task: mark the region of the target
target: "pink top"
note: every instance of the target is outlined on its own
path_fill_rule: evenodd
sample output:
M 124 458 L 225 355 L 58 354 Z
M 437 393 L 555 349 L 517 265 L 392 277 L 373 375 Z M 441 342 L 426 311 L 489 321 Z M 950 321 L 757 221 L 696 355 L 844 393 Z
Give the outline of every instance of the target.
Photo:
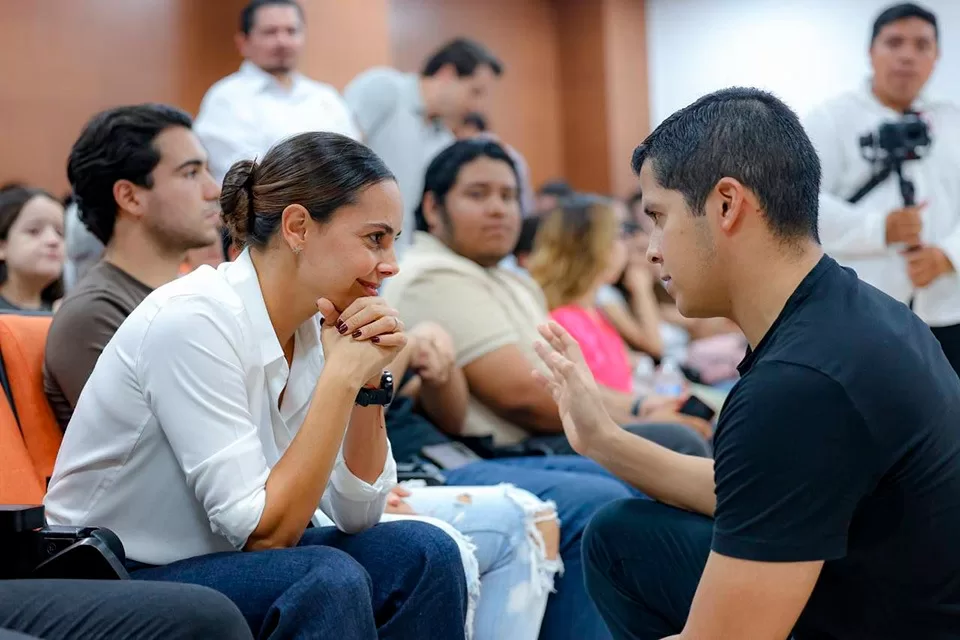
M 597 310 L 588 310 L 576 305 L 566 305 L 553 310 L 550 315 L 559 324 L 565 328 L 580 346 L 586 361 L 598 384 L 626 393 L 632 393 L 632 372 L 626 345 L 615 327 Z

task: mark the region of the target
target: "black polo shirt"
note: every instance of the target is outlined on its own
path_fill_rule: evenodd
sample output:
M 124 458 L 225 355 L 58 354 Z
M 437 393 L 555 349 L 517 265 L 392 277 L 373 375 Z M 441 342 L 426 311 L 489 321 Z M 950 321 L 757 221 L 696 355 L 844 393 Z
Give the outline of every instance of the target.
M 715 439 L 717 505 L 713 549 L 724 556 L 764 562 L 825 561 L 824 569 L 795 630 L 797 639 L 934 640 L 960 637 L 960 382 L 928 327 L 905 306 L 861 281 L 826 255 L 802 282 L 764 338 L 740 365 L 741 377 L 722 410 Z

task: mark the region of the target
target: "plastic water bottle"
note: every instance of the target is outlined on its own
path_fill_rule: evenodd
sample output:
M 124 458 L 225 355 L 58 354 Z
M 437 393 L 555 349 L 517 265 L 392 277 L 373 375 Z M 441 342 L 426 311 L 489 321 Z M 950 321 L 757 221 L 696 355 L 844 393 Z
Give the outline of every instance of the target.
M 648 355 L 644 354 L 639 357 L 633 373 L 633 387 L 634 393 L 642 394 L 649 393 L 653 388 L 655 379 L 656 367 L 654 360 Z
M 656 373 L 654 390 L 657 395 L 668 397 L 677 397 L 683 394 L 685 383 L 685 378 L 680 367 L 679 363 L 676 359 L 669 357 L 665 357 L 662 361 L 659 371 Z

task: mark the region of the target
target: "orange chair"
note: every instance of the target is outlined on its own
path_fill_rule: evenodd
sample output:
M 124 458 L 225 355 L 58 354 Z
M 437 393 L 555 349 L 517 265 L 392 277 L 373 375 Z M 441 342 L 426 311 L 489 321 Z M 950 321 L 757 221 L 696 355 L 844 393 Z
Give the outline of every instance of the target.
M 46 491 L 46 485 L 52 473 L 63 435 L 43 390 L 43 364 L 46 339 L 52 316 L 0 314 L 0 382 L 3 388 L 0 394 L 0 505 L 41 505 Z M 92 531 L 85 527 L 61 527 L 54 535 L 38 520 L 35 531 L 16 534 L 21 543 L 5 549 L 8 557 L 0 558 L 0 579 L 28 577 L 91 579 L 130 579 L 123 565 L 123 545 L 111 531 L 98 528 Z M 44 553 L 38 556 L 34 553 L 36 536 L 40 537 Z
M 51 476 L 62 437 L 62 433 L 43 390 L 43 365 L 45 344 L 52 316 L 4 314 L 0 316 L 0 356 L 9 387 L 0 404 L 0 503 L 36 504 L 42 500 L 47 480 Z M 32 468 L 32 476 L 23 468 L 27 462 Z
M 45 484 L 37 474 L 36 469 L 28 452 L 18 424 L 5 394 L 0 393 L 0 504 L 20 504 L 29 505 L 42 503 L 45 492 Z

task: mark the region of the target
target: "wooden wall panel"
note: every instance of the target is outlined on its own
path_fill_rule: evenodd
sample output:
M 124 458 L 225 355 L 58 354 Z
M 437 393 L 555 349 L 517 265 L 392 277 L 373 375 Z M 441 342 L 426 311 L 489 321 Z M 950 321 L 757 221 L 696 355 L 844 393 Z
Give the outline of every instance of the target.
M 609 155 L 607 95 L 607 70 L 605 60 L 605 17 L 603 0 L 584 2 L 580 0 L 556 0 L 559 28 L 561 79 L 561 105 L 564 152 L 564 176 L 576 189 L 604 193 L 609 190 Z
M 650 110 L 648 96 L 648 80 L 647 49 L 645 33 L 645 3 L 641 0 L 605 0 L 605 34 L 607 93 L 607 107 L 609 174 L 609 188 L 615 195 L 626 196 L 637 189 L 637 181 L 630 166 L 633 151 L 650 131 Z
M 239 15 L 248 0 L 216 0 L 212 2 L 205 0 L 181 0 L 178 9 L 182 16 L 180 23 L 181 39 L 179 48 L 171 53 L 177 61 L 174 70 L 178 79 L 178 98 L 180 106 L 196 116 L 203 96 L 213 83 L 238 69 L 242 59 L 235 45 L 235 35 L 239 29 Z
M 565 177 L 578 188 L 623 194 L 634 187 L 628 166 L 629 154 L 649 128 L 643 0 L 302 0 L 309 25 L 302 72 L 342 89 L 356 74 L 371 66 L 390 65 L 415 72 L 435 46 L 462 34 L 485 42 L 506 62 L 506 73 L 490 98 L 489 113 L 493 129 L 522 152 L 530 163 L 534 185 L 555 177 Z M 236 69 L 241 61 L 232 41 L 244 0 L 0 0 L 0 123 L 0 183 L 19 179 L 59 192 L 66 190 L 65 163 L 69 148 L 85 121 L 95 112 L 114 105 L 153 101 L 168 102 L 195 114 L 204 93 L 213 82 Z
M 307 42 L 301 66 L 303 72 L 316 79 L 333 85 L 342 91 L 352 78 L 369 67 L 392 64 L 389 20 L 390 16 L 390 0 L 303 0 L 307 23 Z
M 198 2 L 191 0 L 5 0 L 2 4 L 3 18 L 0 22 L 0 133 L 0 183 L 18 179 L 61 193 L 67 189 L 65 165 L 69 149 L 85 122 L 97 111 L 112 106 L 150 101 L 168 102 L 194 113 L 206 88 L 219 77 L 235 69 L 239 61 L 231 41 L 242 0 Z
M 563 174 L 562 152 L 560 76 L 556 16 L 552 3 L 546 0 L 391 0 L 390 5 L 390 32 L 394 64 L 404 71 L 418 71 L 427 55 L 444 42 L 459 35 L 481 40 L 505 62 L 506 71 L 491 97 L 489 111 L 492 130 L 523 153 L 530 166 L 534 185 Z

